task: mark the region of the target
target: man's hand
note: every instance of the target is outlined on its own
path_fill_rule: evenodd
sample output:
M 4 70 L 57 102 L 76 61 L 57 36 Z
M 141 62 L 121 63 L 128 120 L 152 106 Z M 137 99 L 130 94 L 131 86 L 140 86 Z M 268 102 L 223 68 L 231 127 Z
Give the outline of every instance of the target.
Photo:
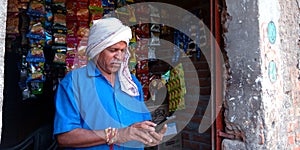
M 154 140 L 150 143 L 149 143 L 146 145 L 153 146 L 158 145 L 162 140 L 165 133 L 167 129 L 167 125 L 165 124 L 162 129 L 158 132 L 152 131 L 149 132 L 151 136 L 152 136 Z
M 131 126 L 124 128 L 122 128 L 118 130 L 117 139 L 116 143 L 123 143 L 134 140 L 137 141 L 139 141 L 145 144 L 149 144 L 148 145 L 154 142 L 157 143 L 158 139 L 162 139 L 159 134 L 160 133 L 155 133 L 155 128 L 156 124 L 150 121 L 145 121 L 143 122 L 139 122 L 131 125 Z

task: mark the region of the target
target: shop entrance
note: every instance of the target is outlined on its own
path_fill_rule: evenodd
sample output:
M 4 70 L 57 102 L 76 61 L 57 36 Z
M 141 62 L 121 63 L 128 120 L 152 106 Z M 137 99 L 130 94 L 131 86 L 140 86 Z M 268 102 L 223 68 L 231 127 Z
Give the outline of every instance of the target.
M 154 39 L 152 46 L 148 47 L 147 53 L 139 52 L 135 53 L 137 57 L 134 63 L 132 63 L 131 70 L 146 87 L 144 91 L 146 102 L 150 110 L 154 109 L 152 115 L 156 121 L 160 121 L 159 117 L 171 117 L 177 110 L 182 112 L 175 116 L 179 120 L 176 125 L 180 124 L 180 120 L 185 121 L 185 115 L 192 116 L 182 129 L 177 131 L 177 135 L 168 141 L 156 147 L 148 148 L 149 149 L 220 149 L 222 139 L 219 135 L 223 129 L 222 116 L 222 97 L 223 86 L 215 83 L 222 83 L 222 78 L 223 74 L 220 60 L 222 55 L 219 47 L 222 46 L 221 32 L 221 11 L 223 4 L 217 0 L 193 0 L 188 2 L 182 1 L 164 0 L 162 1 L 158 0 L 154 2 L 161 2 L 171 4 L 189 11 L 200 19 L 215 37 L 206 41 L 210 46 L 210 53 L 205 53 L 201 50 L 197 50 L 197 45 L 191 40 L 184 40 L 185 35 L 174 28 L 161 25 L 156 26 L 153 24 L 142 24 L 147 27 L 148 33 L 136 33 L 150 38 L 150 42 Z M 70 68 L 68 68 L 68 62 L 63 63 L 58 59 L 54 59 L 58 54 L 57 47 L 53 48 L 53 45 L 47 45 L 44 50 L 45 62 L 43 68 L 46 79 L 44 81 L 32 84 L 26 90 L 23 80 L 28 81 L 26 74 L 22 74 L 25 68 L 22 63 L 26 62 L 27 53 L 31 45 L 24 40 L 28 35 L 28 31 L 23 31 L 24 27 L 24 22 L 30 22 L 30 16 L 27 8 L 24 12 L 19 11 L 20 9 L 7 9 L 10 11 L 18 11 L 20 12 L 8 12 L 8 22 L 7 39 L 5 57 L 5 75 L 3 113 L 1 143 L 0 147 L 12 147 L 22 142 L 35 131 L 41 127 L 52 125 L 54 112 L 54 107 L 53 102 L 56 85 Z M 182 101 L 185 103 L 180 103 L 174 93 L 179 93 L 185 90 L 188 92 L 198 88 L 193 88 L 193 74 L 184 68 L 190 68 L 190 61 L 196 70 L 199 92 L 198 97 L 194 97 L 195 101 Z M 167 80 L 174 75 L 174 68 L 176 68 L 184 72 L 184 80 L 185 86 L 175 90 L 170 88 L 178 84 L 175 79 L 171 82 L 167 82 L 163 78 L 168 75 Z M 155 102 L 153 98 L 153 90 L 159 82 L 166 85 L 167 97 L 157 101 L 160 95 L 156 95 Z M 181 61 L 175 60 L 174 45 L 183 48 L 183 44 L 188 47 L 178 56 Z M 213 124 L 204 132 L 199 134 L 199 126 L 201 122 L 207 122 Z M 160 60 L 156 58 L 168 55 L 169 61 Z M 114 4 L 108 11 L 120 7 Z M 60 41 L 52 41 L 54 44 L 63 45 Z M 52 32 L 62 35 L 67 34 L 52 30 Z M 9 7 L 13 5 L 15 1 L 9 0 Z M 138 3 L 131 1 L 125 1 L 129 4 L 133 4 Z M 208 116 L 205 111 L 209 108 L 211 110 Z M 170 98 L 171 93 L 175 95 L 175 99 Z M 156 53 L 148 53 L 154 48 Z M 167 46 L 163 47 L 163 41 L 166 41 Z M 155 45 L 155 42 L 161 42 L 162 45 Z M 196 111 L 189 111 L 189 108 L 195 108 Z M 66 51 L 68 47 L 67 43 L 64 42 Z M 30 0 L 21 4 L 30 4 Z M 181 95 L 183 99 L 190 99 L 185 97 L 186 95 Z M 71 23 L 66 21 L 66 28 Z M 143 65 L 148 67 L 148 70 L 141 67 Z M 133 28 L 139 30 L 140 25 Z M 26 6 L 19 4 L 20 8 Z M 14 22 L 16 26 L 9 24 Z M 147 59 L 139 59 L 141 56 Z M 91 21 L 80 18 L 84 21 Z M 158 31 L 154 27 L 159 27 Z M 83 27 L 82 30 L 88 29 Z M 19 19 L 11 19 L 15 17 Z

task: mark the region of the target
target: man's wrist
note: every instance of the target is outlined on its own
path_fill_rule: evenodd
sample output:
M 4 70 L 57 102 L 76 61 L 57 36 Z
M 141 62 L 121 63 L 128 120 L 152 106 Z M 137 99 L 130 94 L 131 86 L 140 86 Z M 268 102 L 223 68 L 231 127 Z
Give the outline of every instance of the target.
M 105 134 L 106 143 L 109 145 L 114 144 L 117 142 L 118 129 L 117 128 L 113 128 L 109 127 L 104 130 Z

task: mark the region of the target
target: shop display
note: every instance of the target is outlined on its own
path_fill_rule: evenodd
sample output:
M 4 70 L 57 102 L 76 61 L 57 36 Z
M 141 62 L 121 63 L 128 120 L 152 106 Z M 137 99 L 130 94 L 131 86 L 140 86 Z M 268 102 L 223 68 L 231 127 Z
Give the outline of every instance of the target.
M 195 44 L 198 39 L 197 29 L 192 26 L 188 32 L 193 32 L 196 40 L 192 41 L 188 36 L 179 31 L 157 23 L 162 19 L 166 20 L 169 15 L 163 10 L 159 10 L 150 4 L 148 7 L 141 5 L 134 8 L 126 4 L 135 2 L 131 0 L 121 0 L 117 1 L 105 0 L 27 0 L 9 0 L 13 2 L 9 6 L 9 17 L 8 22 L 7 35 L 21 38 L 21 47 L 18 52 L 21 59 L 19 63 L 19 71 L 20 73 L 19 86 L 22 91 L 24 100 L 43 93 L 44 84 L 46 80 L 52 80 L 53 90 L 56 90 L 57 85 L 64 76 L 71 70 L 85 66 L 88 61 L 85 51 L 87 46 L 89 29 L 94 20 L 107 16 L 115 15 L 127 24 L 135 24 L 131 27 L 133 36 L 128 47 L 130 53 L 129 66 L 131 73 L 135 74 L 143 87 L 144 100 L 149 107 L 164 106 L 168 113 L 164 113 L 165 118 L 165 115 L 175 111 L 185 109 L 185 103 L 184 98 L 186 91 L 184 77 L 184 72 L 180 61 L 181 53 L 186 53 L 188 57 L 192 51 L 200 51 L 199 47 Z M 161 39 L 169 39 L 174 45 L 171 61 L 173 68 L 167 63 L 162 64 L 156 55 L 162 48 Z M 152 70 L 159 65 L 166 66 L 163 70 Z M 136 23 L 139 20 L 153 23 Z M 16 9 L 12 4 L 18 5 L 18 9 Z
M 184 96 L 186 93 L 186 89 L 184 77 L 184 71 L 182 65 L 182 63 L 179 63 L 175 68 L 170 71 L 170 77 L 167 85 L 167 89 L 169 94 L 168 100 L 169 104 L 169 111 L 172 112 L 179 110 L 185 109 L 185 101 Z

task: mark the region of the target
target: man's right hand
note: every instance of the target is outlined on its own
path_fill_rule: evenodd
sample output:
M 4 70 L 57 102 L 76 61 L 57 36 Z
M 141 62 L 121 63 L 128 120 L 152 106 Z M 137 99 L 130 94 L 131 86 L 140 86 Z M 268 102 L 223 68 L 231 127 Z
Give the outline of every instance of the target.
M 145 144 L 147 144 L 152 143 L 155 139 L 150 134 L 150 132 L 155 132 L 155 128 L 156 124 L 150 121 L 145 121 L 141 122 L 135 123 L 125 128 L 122 128 L 118 130 L 117 139 L 116 143 L 123 143 L 134 140 L 137 141 L 139 141 Z

